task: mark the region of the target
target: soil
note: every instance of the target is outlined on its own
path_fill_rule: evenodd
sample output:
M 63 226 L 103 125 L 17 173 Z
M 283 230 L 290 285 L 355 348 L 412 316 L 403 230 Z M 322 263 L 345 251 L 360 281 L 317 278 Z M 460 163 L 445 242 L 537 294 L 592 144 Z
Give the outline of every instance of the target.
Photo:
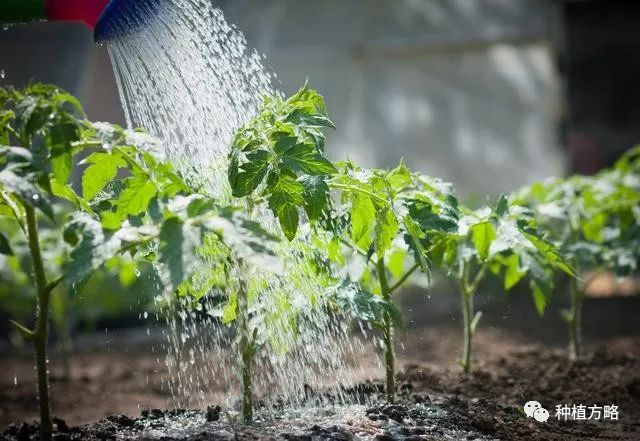
M 429 364 L 406 362 L 399 376 L 400 396 L 397 405 L 384 405 L 381 384 L 370 381 L 350 390 L 355 396 L 381 402 L 364 406 L 334 407 L 325 405 L 323 412 L 310 410 L 300 418 L 287 413 L 263 416 L 263 421 L 250 428 L 237 425 L 225 412 L 212 406 L 208 411 L 160 411 L 168 405 L 168 395 L 162 388 L 160 363 L 148 354 L 82 354 L 75 359 L 74 374 L 69 384 L 60 381 L 54 368 L 52 386 L 53 408 L 68 421 L 57 420 L 57 440 L 159 439 L 166 440 L 179 439 L 200 440 L 276 438 L 289 440 L 330 439 L 375 439 L 442 440 L 446 439 L 555 440 L 640 440 L 640 342 L 631 337 L 611 340 L 592 351 L 582 363 L 568 364 L 564 351 L 537 344 L 529 344 L 519 348 L 505 344 L 494 354 L 485 354 L 470 375 L 464 375 L 454 366 L 436 363 Z M 23 381 L 17 386 L 3 383 L 0 395 L 4 433 L 2 440 L 21 440 L 37 439 L 37 424 L 14 424 L 7 426 L 8 422 L 34 419 L 32 412 L 37 406 L 34 382 Z M 618 421 L 557 421 L 554 408 L 560 404 L 618 405 Z M 524 414 L 521 406 L 529 400 L 539 401 L 552 415 L 547 423 L 540 423 Z M 491 341 L 497 338 L 493 330 L 478 334 L 478 348 L 492 347 Z M 3 367 L 3 374 L 19 369 L 28 369 L 28 360 L 12 360 Z M 106 414 L 114 415 L 95 423 L 73 426 Z M 415 334 L 412 341 L 422 341 Z M 138 407 L 156 409 L 139 411 Z
M 357 378 L 361 385 L 349 390 L 357 403 L 366 398 L 365 405 L 337 406 L 326 404 L 315 408 L 257 412 L 258 422 L 249 428 L 235 423 L 233 411 L 215 406 L 224 402 L 223 388 L 208 390 L 209 409 L 162 411 L 175 407 L 165 384 L 167 373 L 162 353 L 149 351 L 150 344 L 133 345 L 129 337 L 113 341 L 98 352 L 84 352 L 74 355 L 70 381 L 61 381 L 61 365 L 54 354 L 51 365 L 52 409 L 58 415 L 56 440 L 109 440 L 113 439 L 188 440 L 272 439 L 293 440 L 403 439 L 412 440 L 586 440 L 640 440 L 640 324 L 637 320 L 640 302 L 636 299 L 590 301 L 585 304 L 586 317 L 597 317 L 598 323 L 586 323 L 587 356 L 581 363 L 570 364 L 561 343 L 565 340 L 565 330 L 555 314 L 551 315 L 531 327 L 517 317 L 530 317 L 529 311 L 521 315 L 516 299 L 509 301 L 511 310 L 483 308 L 487 313 L 475 339 L 475 366 L 470 375 L 464 375 L 456 362 L 460 340 L 455 312 L 424 318 L 419 322 L 411 318 L 411 302 L 408 298 L 408 329 L 397 334 L 397 347 L 400 396 L 396 405 L 387 405 L 383 400 L 380 368 L 369 359 Z M 0 440 L 36 440 L 37 424 L 18 422 L 36 420 L 37 400 L 32 358 L 12 355 L 0 358 Z M 565 421 L 556 419 L 556 405 L 618 406 L 618 420 Z M 550 412 L 549 422 L 541 423 L 525 415 L 523 405 L 530 400 L 537 401 Z

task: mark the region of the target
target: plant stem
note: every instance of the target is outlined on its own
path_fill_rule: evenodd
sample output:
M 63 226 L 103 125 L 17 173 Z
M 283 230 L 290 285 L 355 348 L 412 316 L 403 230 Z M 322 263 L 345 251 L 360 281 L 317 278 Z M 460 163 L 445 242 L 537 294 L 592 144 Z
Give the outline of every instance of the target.
M 240 336 L 239 342 L 242 359 L 241 375 L 242 389 L 242 415 L 244 424 L 250 424 L 253 419 L 253 403 L 252 378 L 251 371 L 254 349 L 253 347 L 254 343 L 249 329 L 248 302 L 246 290 L 243 282 L 240 282 L 240 286 L 237 295 L 238 325 Z
M 36 326 L 32 341 L 35 349 L 40 411 L 40 437 L 42 441 L 50 441 L 52 437 L 52 425 L 50 412 L 48 374 L 47 364 L 46 349 L 48 338 L 48 321 L 50 297 L 50 292 L 47 288 L 47 284 L 39 241 L 35 210 L 25 203 L 25 208 L 29 246 L 31 254 L 37 292 L 37 311 Z
M 420 268 L 420 264 L 416 263 L 413 267 L 404 274 L 393 286 L 388 289 L 388 294 L 391 294 L 396 291 L 399 287 L 403 285 L 406 281 L 416 270 Z
M 392 404 L 395 400 L 395 394 L 396 390 L 395 379 L 395 359 L 393 341 L 393 324 L 391 316 L 386 310 L 383 314 L 383 336 L 385 348 L 386 382 L 386 390 L 387 400 Z M 384 257 L 380 257 L 377 263 L 377 270 L 380 286 L 382 296 L 385 301 L 391 302 L 391 298 L 386 275 L 386 270 L 384 261 Z
M 581 330 L 582 324 L 582 309 L 584 293 L 578 286 L 578 282 L 576 278 L 571 278 L 571 291 L 570 295 L 571 301 L 571 311 L 570 316 L 572 318 L 568 321 L 570 341 L 569 350 L 569 359 L 574 362 L 580 360 L 582 353 L 582 334 Z
M 475 317 L 474 304 L 473 298 L 480 284 L 486 275 L 487 265 L 483 264 L 473 278 L 473 283 L 469 283 L 471 262 L 465 262 L 461 272 L 458 278 L 459 289 L 461 297 L 461 302 L 463 322 L 463 350 L 461 364 L 465 373 L 469 373 L 471 369 L 473 352 L 473 336 L 475 332 L 475 326 L 474 321 Z
M 463 353 L 461 363 L 465 373 L 469 373 L 471 367 L 472 355 L 472 344 L 473 332 L 472 328 L 473 312 L 473 296 L 464 288 L 460 289 L 462 306 L 463 326 Z

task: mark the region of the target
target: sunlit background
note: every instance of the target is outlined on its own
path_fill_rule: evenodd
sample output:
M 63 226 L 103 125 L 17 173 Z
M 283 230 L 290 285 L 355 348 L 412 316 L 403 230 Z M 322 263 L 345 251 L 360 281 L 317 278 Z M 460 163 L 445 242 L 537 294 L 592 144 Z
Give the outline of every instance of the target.
M 329 153 L 334 159 L 349 156 L 365 166 L 392 166 L 403 156 L 410 166 L 454 182 L 465 197 L 472 198 L 507 191 L 533 180 L 570 171 L 592 172 L 608 164 L 639 138 L 635 122 L 637 89 L 629 86 L 638 73 L 637 51 L 639 6 L 625 1 L 435 0 L 260 0 L 219 1 L 228 16 L 246 35 L 250 45 L 266 55 L 266 63 L 277 73 L 282 91 L 288 94 L 307 80 L 326 96 L 331 116 L 338 124 L 338 131 L 330 138 Z M 0 84 L 22 85 L 30 79 L 55 83 L 80 96 L 91 119 L 124 122 L 107 51 L 93 44 L 90 31 L 80 24 L 43 23 L 12 27 L 0 33 L 0 68 L 5 72 Z

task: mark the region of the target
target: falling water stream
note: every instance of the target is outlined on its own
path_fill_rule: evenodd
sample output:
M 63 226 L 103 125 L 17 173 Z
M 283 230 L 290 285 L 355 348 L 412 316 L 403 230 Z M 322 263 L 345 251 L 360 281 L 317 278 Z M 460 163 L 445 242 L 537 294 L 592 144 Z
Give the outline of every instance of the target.
M 264 67 L 261 55 L 249 48 L 242 32 L 226 21 L 222 10 L 213 6 L 211 0 L 166 0 L 158 4 L 159 11 L 141 30 L 125 32 L 107 43 L 129 127 L 142 127 L 163 140 L 168 158 L 191 185 L 204 189 L 222 202 L 230 202 L 230 189 L 226 178 L 227 155 L 235 131 L 253 117 L 266 94 L 280 94 L 273 86 L 274 76 Z M 277 302 L 285 302 L 304 319 L 299 321 L 299 335 L 295 335 L 275 316 L 259 327 L 265 347 L 257 353 L 254 369 L 256 392 L 268 401 L 277 397 L 291 404 L 302 404 L 306 387 L 333 386 L 335 394 L 340 397 L 338 386 L 353 384 L 364 369 L 358 364 L 366 354 L 360 340 L 351 338 L 348 322 L 325 312 L 319 282 L 308 276 L 300 260 L 283 268 L 271 263 L 237 270 L 236 278 L 266 280 L 256 307 L 268 312 L 277 309 Z M 227 399 L 232 405 L 239 388 L 237 359 L 233 333 L 214 318 L 203 318 L 203 314 L 174 302 L 167 319 L 167 363 L 172 378 L 167 384 L 177 404 L 184 406 L 204 406 L 211 404 L 208 391 L 221 386 L 227 387 Z M 269 228 L 275 228 L 276 222 L 268 211 L 259 211 L 253 215 Z M 128 30 L 138 18 L 128 17 L 116 25 Z M 290 262 L 291 249 L 284 245 L 276 252 Z

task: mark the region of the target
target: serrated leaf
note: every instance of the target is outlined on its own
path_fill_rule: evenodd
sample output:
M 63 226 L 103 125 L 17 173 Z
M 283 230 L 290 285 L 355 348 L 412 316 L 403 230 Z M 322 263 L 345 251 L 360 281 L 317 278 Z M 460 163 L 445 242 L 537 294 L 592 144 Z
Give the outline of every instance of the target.
M 157 194 L 157 190 L 154 184 L 143 175 L 140 175 L 129 178 L 125 181 L 126 185 L 120 194 L 117 203 L 117 210 L 120 217 L 124 219 L 127 215 L 136 216 L 146 211 L 151 201 Z
M 230 182 L 232 189 L 233 196 L 239 198 L 247 196 L 253 193 L 262 182 L 268 171 L 270 154 L 267 150 L 256 150 L 246 155 L 247 162 L 238 167 L 237 173 L 230 173 Z
M 286 117 L 286 121 L 294 124 L 309 127 L 323 128 L 321 127 L 331 128 L 335 129 L 335 126 L 331 120 L 325 116 L 320 114 L 314 113 L 310 113 L 303 109 L 296 109 Z
M 290 168 L 302 170 L 302 171 L 311 175 L 329 175 L 337 173 L 337 170 L 331 162 L 318 153 L 313 145 L 307 144 L 299 144 L 285 152 L 283 158 L 283 162 Z
M 96 152 L 91 155 L 82 162 L 91 164 L 84 172 L 82 176 L 82 191 L 83 197 L 90 202 L 99 192 L 103 190 L 107 183 L 115 178 L 119 168 L 126 167 L 126 163 L 121 157 L 107 153 L 101 152 Z
M 69 184 L 65 185 L 61 184 L 54 176 L 50 181 L 52 194 L 57 197 L 68 201 L 75 205 L 78 208 L 90 214 L 94 214 L 94 213 L 89 204 L 83 199 L 78 196 Z

